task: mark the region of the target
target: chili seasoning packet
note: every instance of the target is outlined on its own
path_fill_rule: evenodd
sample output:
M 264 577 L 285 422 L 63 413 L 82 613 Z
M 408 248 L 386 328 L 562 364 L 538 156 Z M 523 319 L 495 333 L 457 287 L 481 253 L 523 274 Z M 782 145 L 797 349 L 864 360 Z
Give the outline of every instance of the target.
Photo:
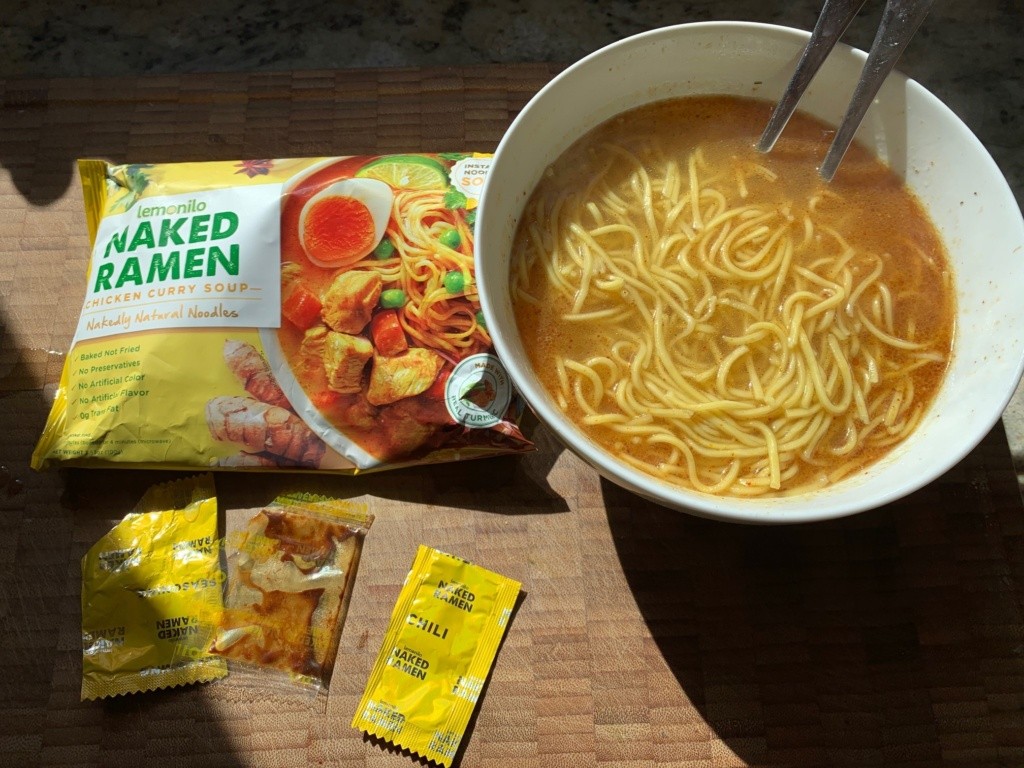
M 493 348 L 476 287 L 474 230 L 477 203 L 491 160 L 485 153 L 441 153 L 186 163 L 117 165 L 94 159 L 78 161 L 92 251 L 85 282 L 85 298 L 52 409 L 31 461 L 37 470 L 52 464 L 267 470 L 281 467 L 351 473 L 525 451 L 533 447 L 519 427 L 524 408 Z
M 421 545 L 390 619 L 389 627 L 351 726 L 444 766 L 451 766 L 500 645 L 521 587 L 520 583 L 446 553 Z
M 222 607 L 221 594 L 223 576 L 219 564 L 217 530 L 217 504 L 212 478 L 207 475 L 155 486 L 140 500 L 138 506 L 88 550 L 82 561 L 82 620 L 83 664 L 81 698 L 87 700 L 219 679 L 228 673 L 224 661 L 206 652 Z
M 374 518 L 361 504 L 305 494 L 282 496 L 265 508 L 226 511 L 225 555 L 226 573 L 224 607 L 210 645 L 210 652 L 259 675 L 262 684 L 274 683 L 268 673 L 282 681 L 324 691 L 328 687 L 362 549 L 363 540 Z

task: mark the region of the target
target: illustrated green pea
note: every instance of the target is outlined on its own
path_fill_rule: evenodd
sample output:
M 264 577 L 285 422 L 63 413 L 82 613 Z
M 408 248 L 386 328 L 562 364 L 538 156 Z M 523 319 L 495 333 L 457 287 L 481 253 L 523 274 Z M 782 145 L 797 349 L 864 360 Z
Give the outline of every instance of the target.
M 439 237 L 439 241 L 441 244 L 454 250 L 458 249 L 461 244 L 461 237 L 457 229 L 451 228 L 443 232 Z
M 446 290 L 450 294 L 458 294 L 463 292 L 465 287 L 465 277 L 461 271 L 449 271 L 442 280 Z
M 386 237 L 384 237 L 374 250 L 373 253 L 374 258 L 382 260 L 391 258 L 394 254 L 395 248 L 391 241 Z
M 487 326 L 486 321 L 484 314 L 482 310 L 476 312 L 475 317 L 477 323 L 482 329 L 487 330 Z
M 395 309 L 403 307 L 407 301 L 407 297 L 404 291 L 400 289 L 388 289 L 381 292 L 379 303 L 382 308 Z

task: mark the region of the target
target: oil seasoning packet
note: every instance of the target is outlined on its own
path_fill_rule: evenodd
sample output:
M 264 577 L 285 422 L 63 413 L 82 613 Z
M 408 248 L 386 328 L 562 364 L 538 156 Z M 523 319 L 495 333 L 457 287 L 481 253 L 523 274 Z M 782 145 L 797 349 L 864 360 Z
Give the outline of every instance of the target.
M 315 691 L 327 690 L 360 558 L 364 538 L 374 519 L 362 504 L 297 493 L 276 499 L 271 505 L 259 509 L 227 510 L 224 549 L 226 568 L 224 607 L 209 646 L 210 653 L 231 662 L 232 680 L 242 671 L 260 686 L 299 685 Z
M 421 546 L 393 611 L 389 626 L 351 726 L 446 767 L 452 764 L 503 637 L 521 587 L 518 582 L 429 547 Z
M 155 486 L 141 499 L 137 507 L 89 549 L 82 561 L 82 634 L 83 644 L 82 701 L 218 679 L 228 674 L 225 662 L 206 651 L 222 606 L 221 592 L 223 577 L 219 564 L 217 529 L 217 504 L 212 478 L 206 475 Z
M 490 155 L 457 152 L 190 163 L 114 165 L 100 160 L 78 161 L 92 251 L 85 283 L 85 298 L 50 415 L 33 455 L 32 466 L 141 466 L 170 469 L 308 469 L 346 474 L 531 450 L 518 424 L 525 408 L 493 350 L 476 287 L 474 229 L 479 195 L 490 164 Z

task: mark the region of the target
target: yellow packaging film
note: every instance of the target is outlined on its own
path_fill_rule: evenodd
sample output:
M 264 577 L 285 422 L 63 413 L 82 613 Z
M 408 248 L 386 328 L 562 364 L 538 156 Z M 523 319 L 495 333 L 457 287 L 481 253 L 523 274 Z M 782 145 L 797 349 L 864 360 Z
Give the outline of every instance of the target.
M 81 466 L 128 465 L 163 468 L 308 469 L 348 473 L 530 450 L 518 424 L 524 409 L 493 349 L 476 288 L 474 230 L 477 202 L 491 157 L 470 152 L 161 164 L 114 165 L 98 160 L 79 161 L 92 252 L 85 281 L 85 298 L 51 412 L 31 462 L 36 469 L 59 463 Z
M 82 560 L 82 613 L 83 669 L 81 698 L 87 700 L 213 680 L 227 675 L 226 663 L 206 652 L 222 607 L 222 573 L 219 566 L 217 531 L 217 504 L 211 476 L 207 475 L 155 486 L 126 517 L 92 547 Z
M 391 617 L 389 627 L 351 726 L 448 767 L 456 754 L 503 637 L 521 587 L 518 582 L 429 547 L 420 547 Z

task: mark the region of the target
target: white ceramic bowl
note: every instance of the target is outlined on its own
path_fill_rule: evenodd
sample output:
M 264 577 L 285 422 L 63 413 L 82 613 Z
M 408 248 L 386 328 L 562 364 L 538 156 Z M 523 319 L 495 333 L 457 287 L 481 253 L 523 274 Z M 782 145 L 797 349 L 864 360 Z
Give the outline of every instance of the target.
M 615 114 L 650 101 L 695 94 L 726 94 L 775 100 L 781 95 L 809 35 L 805 32 L 777 26 L 737 22 L 706 22 L 663 28 L 628 38 L 591 54 L 557 76 L 526 105 L 500 143 L 482 195 L 477 230 L 477 277 L 487 323 L 504 366 L 539 418 L 575 452 L 610 480 L 661 504 L 701 516 L 753 523 L 793 523 L 835 518 L 884 505 L 929 483 L 970 453 L 1000 418 L 1024 369 L 1024 221 L 1005 179 L 982 145 L 956 115 L 920 85 L 896 72 L 888 78 L 856 136 L 901 175 L 923 202 L 944 239 L 955 272 L 958 313 L 953 359 L 945 380 L 922 424 L 903 444 L 866 471 L 826 489 L 792 497 L 750 500 L 707 496 L 659 481 L 622 464 L 596 446 L 555 407 L 534 375 L 517 331 L 508 288 L 511 245 L 521 209 L 544 169 L 581 135 Z M 841 118 L 867 55 L 841 44 L 831 55 L 800 102 L 800 109 L 835 125 Z

